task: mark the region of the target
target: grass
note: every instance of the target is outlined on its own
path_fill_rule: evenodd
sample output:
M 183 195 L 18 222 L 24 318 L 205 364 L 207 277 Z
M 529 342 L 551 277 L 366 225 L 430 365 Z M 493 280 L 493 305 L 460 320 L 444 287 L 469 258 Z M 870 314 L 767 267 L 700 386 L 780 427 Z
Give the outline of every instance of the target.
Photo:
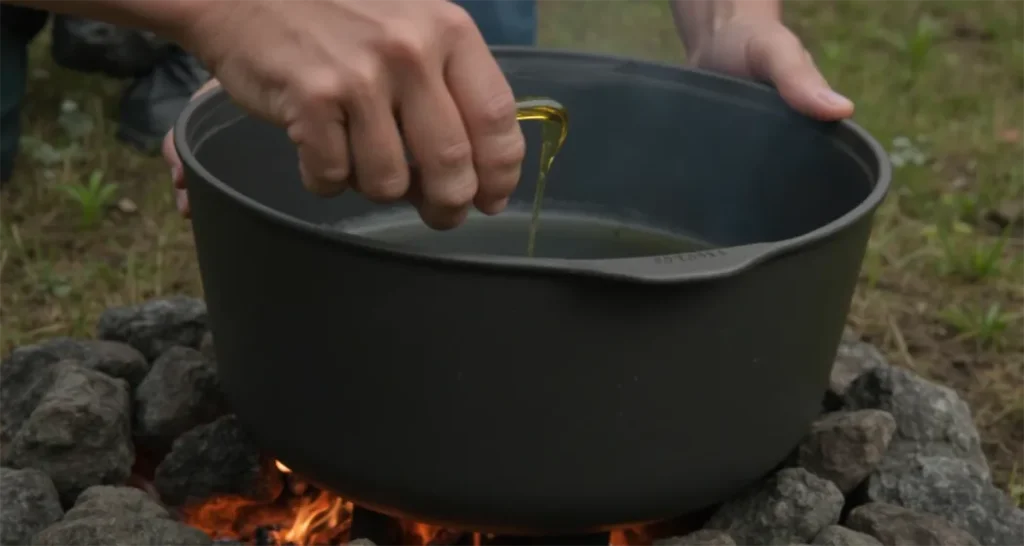
M 891 361 L 956 389 L 971 405 L 998 483 L 1023 503 L 1024 411 L 1024 220 L 1024 144 L 1024 4 L 1013 1 L 916 1 L 884 2 L 819 0 L 786 2 L 787 22 L 800 34 L 833 86 L 857 102 L 857 120 L 890 149 L 895 167 L 894 189 L 879 213 L 849 321 L 852 327 L 887 353 Z M 175 214 L 167 169 L 160 159 L 140 155 L 113 140 L 119 83 L 54 67 L 41 43 L 34 50 L 22 159 L 15 181 L 3 192 L 0 258 L 3 349 L 61 334 L 91 335 L 98 313 L 107 307 L 172 293 L 200 293 L 189 225 Z M 541 44 L 680 62 L 684 57 L 664 2 L 546 2 L 541 7 Z

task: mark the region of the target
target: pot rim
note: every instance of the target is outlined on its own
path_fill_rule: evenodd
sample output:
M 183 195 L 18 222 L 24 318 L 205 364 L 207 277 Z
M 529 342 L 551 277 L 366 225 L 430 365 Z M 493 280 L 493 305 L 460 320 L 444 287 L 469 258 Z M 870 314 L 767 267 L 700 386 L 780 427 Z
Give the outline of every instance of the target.
M 884 199 L 891 185 L 891 165 L 888 154 L 875 138 L 850 119 L 820 123 L 836 125 L 867 148 L 877 163 L 877 178 L 869 194 L 856 206 L 832 221 L 806 233 L 786 239 L 676 254 L 597 260 L 579 260 L 556 258 L 535 258 L 478 254 L 451 254 L 433 253 L 349 234 L 297 218 L 265 205 L 236 190 L 209 172 L 196 157 L 188 137 L 188 128 L 206 105 L 231 100 L 223 88 L 218 86 L 195 98 L 184 108 L 174 126 L 174 145 L 183 165 L 216 190 L 258 216 L 286 228 L 328 243 L 342 243 L 358 250 L 394 259 L 421 261 L 443 266 L 482 269 L 500 269 L 501 273 L 552 274 L 597 277 L 650 284 L 670 284 L 723 278 L 740 273 L 770 258 L 827 239 L 874 212 Z M 605 54 L 523 46 L 491 46 L 494 56 L 544 56 L 557 59 L 572 59 L 609 64 L 640 65 L 661 70 L 690 72 L 746 92 L 776 93 L 773 88 L 763 83 L 676 64 Z M 848 151 L 851 157 L 864 164 L 864 156 Z M 833 145 L 850 148 L 835 137 Z M 203 139 L 196 143 L 195 150 L 202 146 Z M 868 173 L 872 170 L 869 165 L 863 165 Z

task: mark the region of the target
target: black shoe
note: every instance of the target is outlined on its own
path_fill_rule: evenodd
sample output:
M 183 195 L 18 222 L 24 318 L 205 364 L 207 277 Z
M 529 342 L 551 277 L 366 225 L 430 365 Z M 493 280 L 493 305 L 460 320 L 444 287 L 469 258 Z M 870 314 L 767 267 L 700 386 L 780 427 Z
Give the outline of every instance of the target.
M 123 93 L 120 104 L 119 127 L 116 135 L 118 139 L 131 145 L 146 153 L 156 153 L 160 148 L 164 136 L 173 125 L 195 91 L 209 79 L 209 74 L 197 59 L 175 46 L 172 51 L 156 64 L 150 72 L 131 83 Z

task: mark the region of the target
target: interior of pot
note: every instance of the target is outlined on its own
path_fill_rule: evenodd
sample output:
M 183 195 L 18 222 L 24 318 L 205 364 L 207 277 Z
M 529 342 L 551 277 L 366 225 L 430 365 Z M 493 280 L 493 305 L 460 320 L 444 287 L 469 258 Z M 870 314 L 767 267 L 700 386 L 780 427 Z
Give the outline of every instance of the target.
M 563 103 L 570 115 L 569 135 L 548 176 L 537 243 L 538 257 L 591 258 L 668 254 L 701 248 L 731 246 L 791 239 L 828 226 L 858 208 L 873 208 L 881 198 L 882 162 L 877 144 L 852 123 L 817 123 L 790 110 L 774 91 L 762 86 L 678 67 L 613 58 L 530 49 L 496 48 L 496 54 L 517 96 L 545 96 Z M 443 233 L 428 229 L 407 204 L 379 205 L 351 192 L 327 200 L 305 192 L 299 180 L 296 151 L 283 131 L 246 115 L 220 95 L 197 107 L 188 123 L 186 140 L 206 172 L 237 193 L 283 215 L 320 228 L 341 229 L 361 237 L 397 242 L 443 252 L 523 255 L 538 166 L 540 135 L 538 123 L 522 122 L 529 146 L 523 174 L 507 213 L 491 219 L 475 213 L 463 226 Z

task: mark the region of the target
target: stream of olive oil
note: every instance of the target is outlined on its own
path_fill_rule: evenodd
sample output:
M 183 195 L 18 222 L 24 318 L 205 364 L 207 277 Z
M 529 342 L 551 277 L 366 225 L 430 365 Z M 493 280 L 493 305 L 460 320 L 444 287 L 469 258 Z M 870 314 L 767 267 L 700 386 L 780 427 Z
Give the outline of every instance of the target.
M 537 232 L 539 228 L 540 211 L 547 180 L 547 176 L 555 157 L 563 145 L 568 134 L 568 115 L 565 109 L 561 104 L 549 99 L 538 98 L 521 100 L 517 104 L 517 121 L 536 120 L 541 121 L 541 146 L 538 177 L 536 182 L 526 253 L 529 258 L 534 256 Z

